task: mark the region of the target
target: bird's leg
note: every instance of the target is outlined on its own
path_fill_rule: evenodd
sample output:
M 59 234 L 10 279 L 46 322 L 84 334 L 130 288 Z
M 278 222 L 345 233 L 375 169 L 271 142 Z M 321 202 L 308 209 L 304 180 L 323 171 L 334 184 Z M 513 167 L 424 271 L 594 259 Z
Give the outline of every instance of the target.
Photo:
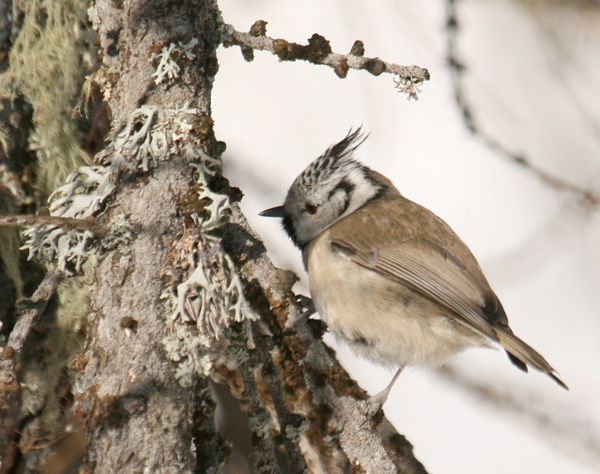
M 368 400 L 369 406 L 368 417 L 371 418 L 376 414 L 386 401 L 393 386 L 403 369 L 403 367 L 400 367 L 395 374 L 391 381 L 385 389 L 377 394 L 373 396 Z

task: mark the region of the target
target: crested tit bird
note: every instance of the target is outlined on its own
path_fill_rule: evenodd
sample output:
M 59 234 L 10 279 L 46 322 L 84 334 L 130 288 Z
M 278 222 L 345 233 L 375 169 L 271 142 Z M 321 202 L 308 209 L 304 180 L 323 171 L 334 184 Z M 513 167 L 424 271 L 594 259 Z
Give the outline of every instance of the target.
M 491 288 L 471 251 L 444 221 L 428 210 L 402 196 L 389 179 L 354 160 L 353 153 L 365 139 L 359 128 L 328 149 L 296 178 L 289 189 L 284 205 L 263 211 L 262 216 L 283 218 L 283 229 L 300 249 L 309 278 L 310 291 L 315 307 L 337 339 L 343 341 L 356 353 L 375 363 L 399 369 L 386 389 L 373 398 L 377 410 L 385 401 L 402 368 L 409 365 L 437 366 L 447 361 L 453 354 L 473 346 L 502 346 L 513 364 L 524 371 L 530 366 L 548 375 L 562 387 L 567 388 L 550 364 L 535 350 L 513 334 L 501 303 Z

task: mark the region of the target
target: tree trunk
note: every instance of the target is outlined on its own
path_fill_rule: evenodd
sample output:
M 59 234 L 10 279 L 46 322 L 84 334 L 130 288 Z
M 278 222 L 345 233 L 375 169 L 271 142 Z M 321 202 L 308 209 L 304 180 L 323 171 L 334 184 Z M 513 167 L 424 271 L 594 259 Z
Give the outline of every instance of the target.
M 101 86 L 113 123 L 107 147 L 95 156 L 93 166 L 83 167 L 51 197 L 50 211 L 54 217 L 95 221 L 95 227 L 40 227 L 30 234 L 29 249 L 50 252 L 59 271 L 68 275 L 82 270 L 90 245 L 96 245 L 93 291 L 85 348 L 69 366 L 80 374 L 74 389 L 76 414 L 83 419 L 88 445 L 82 472 L 222 472 L 232 450 L 216 428 L 212 382 L 224 384 L 246 412 L 253 450 L 249 459 L 254 473 L 426 472 L 412 454 L 412 447 L 381 415 L 369 420 L 366 394 L 347 376 L 321 338 L 324 329 L 319 321 L 308 320 L 291 291 L 296 276 L 272 266 L 261 243 L 249 227 L 237 204 L 243 195 L 222 176 L 221 155 L 225 146 L 214 137 L 211 115 L 211 89 L 218 67 L 216 51 L 225 31 L 215 0 L 125 0 L 97 0 L 90 13 L 99 34 L 101 66 L 90 80 Z
M 128 135 L 116 134 L 101 158 L 103 166 L 119 154 L 132 160 L 118 171 L 120 182 L 104 216 L 105 222 L 126 221 L 125 243 L 117 245 L 102 254 L 98 262 L 84 358 L 86 363 L 81 380 L 81 393 L 78 406 L 85 419 L 89 443 L 86 468 L 95 472 L 187 472 L 198 468 L 223 451 L 223 443 L 215 433 L 212 412 L 203 408 L 209 393 L 206 379 L 194 379 L 193 390 L 179 383 L 176 377 L 177 365 L 167 359 L 163 342 L 169 334 L 168 316 L 172 311 L 169 299 L 164 299 L 165 269 L 184 233 L 184 225 L 194 225 L 181 209 L 181 202 L 192 198 L 195 169 L 190 164 L 190 157 L 181 152 L 170 136 L 159 136 L 158 126 L 175 126 L 166 109 L 195 109 L 195 118 L 201 125 L 184 138 L 186 146 L 195 147 L 210 144 L 212 127 L 201 128 L 209 120 L 211 84 L 217 70 L 215 53 L 218 42 L 218 11 L 213 1 L 113 1 L 96 1 L 105 87 L 110 93 L 107 103 L 113 118 L 113 130 L 117 131 L 129 124 Z M 187 44 L 195 37 L 200 42 L 184 63 L 180 76 L 155 85 L 153 74 L 157 68 L 157 55 L 171 45 Z M 156 148 L 140 151 L 137 156 L 127 155 L 127 146 L 138 147 L 140 137 Z M 199 432 L 193 420 L 199 412 L 209 419 L 201 422 L 210 429 Z M 151 115 L 135 115 L 140 103 L 152 109 Z M 144 137 L 137 135 L 140 127 L 147 127 Z M 194 450 L 201 443 L 206 452 Z

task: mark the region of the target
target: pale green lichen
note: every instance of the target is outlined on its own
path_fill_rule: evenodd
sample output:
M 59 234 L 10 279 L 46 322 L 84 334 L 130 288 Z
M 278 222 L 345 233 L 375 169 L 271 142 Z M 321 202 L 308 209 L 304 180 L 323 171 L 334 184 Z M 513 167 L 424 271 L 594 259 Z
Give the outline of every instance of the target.
M 29 136 L 29 148 L 35 152 L 37 161 L 33 170 L 35 194 L 39 204 L 76 169 L 87 162 L 87 157 L 79 145 L 78 134 L 72 115 L 73 106 L 79 94 L 79 88 L 85 74 L 81 59 L 85 41 L 81 39 L 85 29 L 85 8 L 88 0 L 13 0 L 14 14 L 22 14 L 18 32 L 8 53 L 7 68 L 0 75 L 0 97 L 8 102 L 17 97 L 23 98 L 32 108 L 33 131 Z M 69 279 L 60 285 L 57 292 L 57 304 L 52 306 L 54 319 L 44 329 L 44 336 L 34 358 L 22 367 L 22 410 L 37 414 L 23 429 L 21 440 L 43 440 L 47 434 L 59 430 L 65 414 L 59 398 L 59 385 L 64 385 L 60 368 L 64 367 L 69 356 L 80 348 L 83 336 L 81 331 L 89 306 L 89 287 L 79 279 Z M 21 241 L 14 235 L 15 229 L 3 229 L 0 239 L 3 255 L 10 255 L 9 261 L 2 257 L 18 290 L 21 281 L 18 272 L 18 249 Z M 25 470 L 39 470 L 34 457 L 27 455 Z M 0 139 L 6 146 L 7 130 L 0 130 Z M 43 457 L 43 449 L 35 449 L 39 460 Z M 14 208 L 10 213 L 21 211 Z
M 229 196 L 211 191 L 209 181 L 221 171 L 221 161 L 207 155 L 200 147 L 186 146 L 182 151 L 198 174 L 196 184 L 198 201 L 208 203 L 201 214 L 192 214 L 193 219 L 203 232 L 193 235 L 184 245 L 186 258 L 178 264 L 186 271 L 186 278 L 172 290 L 162 295 L 167 299 L 171 299 L 174 309 L 169 322 L 173 333 L 163 341 L 169 358 L 178 363 L 177 378 L 182 385 L 187 386 L 195 376 L 206 376 L 210 374 L 213 358 L 222 356 L 220 340 L 229 340 L 228 332 L 234 322 L 247 324 L 257 318 L 244 296 L 244 285 L 232 259 L 223 249 L 219 238 L 207 233 L 227 221 L 231 206 Z M 243 364 L 247 356 L 247 351 L 235 351 L 232 345 L 228 347 L 228 356 L 234 364 Z M 184 121 L 180 120 L 180 129 L 185 130 Z M 186 115 L 179 110 L 180 118 Z
M 218 239 L 204 234 L 198 234 L 195 241 L 187 244 L 186 261 L 182 264 L 187 267 L 187 278 L 172 291 L 166 292 L 163 297 L 171 300 L 175 308 L 169 323 L 172 333 L 162 341 L 168 357 L 178 364 L 176 371 L 176 377 L 182 386 L 190 386 L 196 376 L 206 377 L 211 374 L 214 359 L 223 356 L 221 341 L 230 340 L 231 325 L 235 322 L 247 324 L 257 318 L 244 296 L 242 281 L 235 268 L 233 261 L 223 250 Z M 247 358 L 247 351 L 226 343 L 228 357 L 233 364 L 243 364 Z
M 190 387 L 197 375 L 207 376 L 212 369 L 212 364 L 211 359 L 208 353 L 210 347 L 211 341 L 206 335 L 200 334 L 181 322 L 177 322 L 173 327 L 173 333 L 166 337 L 163 342 L 167 355 L 172 361 L 177 362 L 177 366 L 175 377 L 183 387 Z
M 105 252 L 117 248 L 124 248 L 134 240 L 135 236 L 134 226 L 132 224 L 127 218 L 122 208 L 119 206 L 113 209 L 111 219 L 108 225 L 108 230 L 107 234 L 110 238 L 101 239 L 99 243 L 101 247 Z
M 164 125 L 158 122 L 159 108 L 151 106 L 142 106 L 133 112 L 126 125 L 114 138 L 111 145 L 100 153 L 98 158 L 116 173 L 127 170 L 138 168 L 145 172 L 156 166 L 157 162 L 162 159 L 166 160 L 169 156 L 169 147 Z
M 393 78 L 394 84 L 399 93 L 407 94 L 407 99 L 417 101 L 418 97 L 421 92 L 421 87 L 424 81 L 424 79 L 418 76 L 410 77 L 406 77 L 398 76 Z
M 187 127 L 190 113 L 188 110 L 164 111 L 160 113 L 158 107 L 142 106 L 132 113 L 125 127 L 113 137 L 111 144 L 100 153 L 96 159 L 101 165 L 80 167 L 77 171 L 68 176 L 66 183 L 51 194 L 49 198 L 51 215 L 56 216 L 83 219 L 95 217 L 102 212 L 104 204 L 115 192 L 120 176 L 124 173 L 138 169 L 146 172 L 178 151 L 176 142 L 190 131 Z M 79 273 L 87 257 L 93 236 L 92 232 L 75 229 L 65 229 L 55 226 L 37 226 L 24 232 L 28 239 L 23 248 L 29 250 L 29 258 L 39 255 L 56 262 L 59 269 L 69 273 Z M 118 231 L 119 226 L 114 223 L 108 223 L 109 230 L 117 231 L 114 238 L 126 241 L 132 237 Z M 110 231 L 103 241 L 103 246 L 111 248 L 116 244 L 110 240 L 113 235 Z
M 182 69 L 178 62 L 194 60 L 196 56 L 191 50 L 198 44 L 197 38 L 193 38 L 186 44 L 179 42 L 170 44 L 163 47 L 160 53 L 153 53 L 151 59 L 158 62 L 157 70 L 153 74 L 156 86 L 162 82 L 171 81 L 179 76 Z
M 15 287 L 16 298 L 20 298 L 23 294 L 23 281 L 19 265 L 19 254 L 16 250 L 20 247 L 20 242 L 19 230 L 16 228 L 4 227 L 0 229 L 0 261 L 6 274 L 12 281 Z M 0 199 L 0 215 L 6 215 L 13 214 L 16 210 L 6 200 Z
M 233 321 L 238 322 L 254 318 L 243 295 L 242 283 L 229 256 L 222 251 L 215 237 L 203 236 L 188 253 L 187 257 L 190 271 L 189 277 L 176 287 L 176 310 L 171 316 L 172 323 L 179 318 L 183 321 L 194 321 L 201 332 L 217 339 L 221 338 L 223 330 Z
M 113 181 L 114 175 L 109 168 L 101 166 L 90 167 L 86 166 L 80 168 L 68 177 L 67 183 L 56 190 L 50 197 L 50 212 L 53 216 L 84 219 L 94 216 L 100 210 L 103 203 L 113 192 L 116 186 Z M 80 272 L 83 264 L 87 258 L 89 247 L 89 243 L 94 236 L 90 230 L 66 229 L 52 225 L 34 226 L 23 233 L 27 238 L 27 243 L 21 248 L 29 251 L 29 260 L 38 254 L 57 263 L 57 268 L 69 274 Z
M 21 95 L 33 106 L 35 131 L 31 138 L 30 146 L 36 153 L 39 159 L 36 184 L 43 194 L 48 194 L 75 169 L 88 160 L 78 143 L 76 130 L 71 117 L 74 103 L 79 93 L 80 84 L 83 79 L 83 69 L 81 63 L 81 39 L 87 2 L 83 0 L 16 0 L 13 7 L 23 12 L 23 22 L 9 54 L 9 68 L 0 75 L 0 97 L 9 98 Z
M 63 342 L 68 346 L 72 349 L 82 343 L 83 337 L 75 335 L 81 332 L 86 325 L 86 318 L 89 312 L 91 301 L 92 278 L 85 276 L 73 278 L 66 279 L 59 286 L 57 292 L 59 300 L 59 304 L 56 311 L 55 322 L 56 327 L 64 334 L 69 334 L 70 339 Z M 91 270 L 95 264 L 94 258 L 86 262 L 86 267 L 84 271 L 85 275 L 92 275 Z M 67 353 L 75 353 L 70 351 Z
M 73 170 L 88 161 L 78 143 L 76 130 L 72 118 L 72 108 L 77 96 L 84 72 L 81 65 L 82 35 L 84 31 L 86 0 L 14 0 L 13 4 L 14 14 L 22 13 L 22 22 L 9 53 L 7 69 L 0 74 L 0 98 L 10 100 L 18 96 L 23 96 L 33 109 L 34 132 L 30 136 L 29 147 L 36 152 L 38 160 L 35 172 L 36 178 L 35 186 L 41 196 L 45 196 L 62 183 Z M 21 242 L 15 235 L 15 230 L 2 230 L 0 255 L 9 276 L 13 281 L 20 296 L 22 284 L 18 263 L 18 249 Z M 6 150 L 6 131 L 0 129 L 0 140 Z

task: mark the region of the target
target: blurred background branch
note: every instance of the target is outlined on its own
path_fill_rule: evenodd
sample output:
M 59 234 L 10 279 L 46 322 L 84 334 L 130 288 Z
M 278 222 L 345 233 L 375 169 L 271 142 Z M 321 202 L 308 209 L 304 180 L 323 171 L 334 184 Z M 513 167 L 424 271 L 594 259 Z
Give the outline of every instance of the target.
M 477 118 L 478 112 L 469 99 L 468 90 L 463 77 L 468 74 L 469 68 L 468 64 L 461 59 L 459 38 L 460 34 L 459 6 L 462 0 L 446 0 L 447 57 L 451 75 L 455 100 L 460 111 L 466 127 L 471 132 L 484 143 L 517 166 L 521 167 L 531 173 L 542 182 L 558 191 L 567 193 L 573 196 L 584 205 L 596 208 L 600 205 L 600 194 L 595 191 L 570 182 L 548 171 L 541 165 L 536 164 L 524 154 L 514 151 L 514 145 L 509 145 L 494 137 L 492 132 L 484 131 Z M 592 5 L 598 3 L 591 0 L 581 0 L 580 4 Z M 574 96 L 574 104 L 578 105 L 577 100 Z M 524 70 L 521 74 L 528 74 Z M 576 8 L 572 4 L 571 8 Z

